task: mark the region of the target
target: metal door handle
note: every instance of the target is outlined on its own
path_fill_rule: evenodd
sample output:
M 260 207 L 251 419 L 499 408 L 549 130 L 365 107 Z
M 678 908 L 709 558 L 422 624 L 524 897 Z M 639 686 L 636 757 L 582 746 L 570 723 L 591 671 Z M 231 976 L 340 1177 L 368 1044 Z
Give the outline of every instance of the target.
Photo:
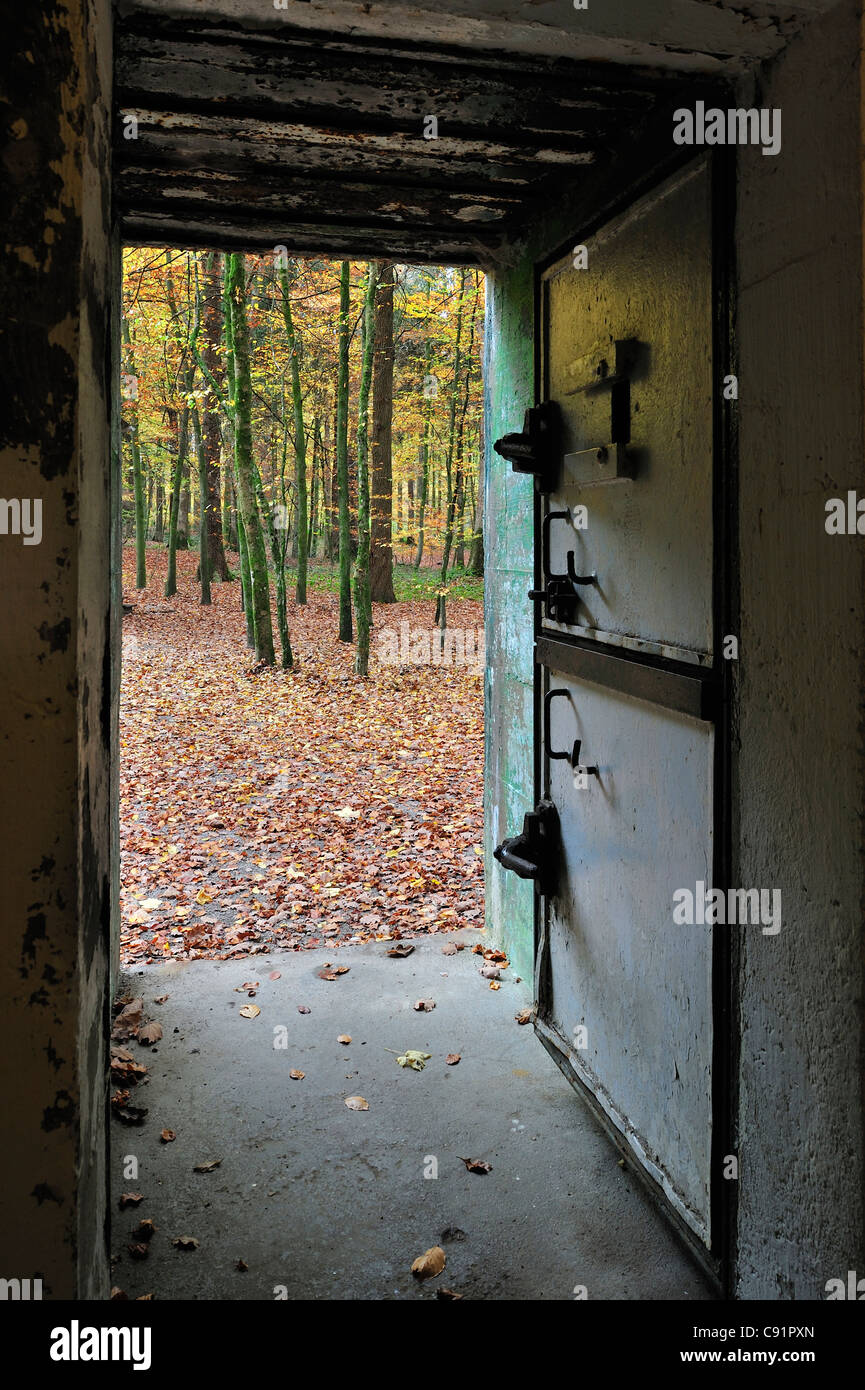
M 563 688 L 548 691 L 544 698 L 544 743 L 547 757 L 552 760 L 566 760 L 574 771 L 581 770 L 588 774 L 599 776 L 599 766 L 584 766 L 580 764 L 581 739 L 575 739 L 571 752 L 563 751 L 554 751 L 551 747 L 551 704 L 553 699 L 562 696 L 569 697 L 569 692 Z
M 570 513 L 566 511 L 553 511 L 547 513 L 542 522 L 541 553 L 544 588 L 539 590 L 531 589 L 528 595 L 531 600 L 545 602 L 548 620 L 571 625 L 576 621 L 576 610 L 579 598 L 576 586 L 597 583 L 597 574 L 581 575 L 576 574 L 574 551 L 567 551 L 567 572 L 563 574 L 554 574 L 551 567 L 550 554 L 550 529 L 553 521 L 563 519 L 570 521 Z
M 523 431 L 506 434 L 494 443 L 494 451 L 511 463 L 515 472 L 534 474 L 537 491 L 543 494 L 553 491 L 561 463 L 561 420 L 558 406 L 550 401 L 529 409 L 525 415 Z
M 522 834 L 504 840 L 494 851 L 494 856 L 505 869 L 515 872 L 519 877 L 534 881 L 543 895 L 548 895 L 554 886 L 560 855 L 560 838 L 558 813 L 554 804 L 547 799 L 538 803 L 534 810 L 525 815 Z

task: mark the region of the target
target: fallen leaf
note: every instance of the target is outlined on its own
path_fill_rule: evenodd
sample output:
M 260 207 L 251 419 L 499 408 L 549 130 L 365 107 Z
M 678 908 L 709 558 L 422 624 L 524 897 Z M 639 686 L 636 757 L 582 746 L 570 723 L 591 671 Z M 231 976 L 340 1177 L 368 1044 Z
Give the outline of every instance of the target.
M 156 1296 L 152 1293 L 148 1293 L 143 1295 L 138 1296 L 137 1301 L 153 1301 Z
M 110 1297 L 110 1301 L 128 1301 L 128 1295 L 121 1289 L 115 1286 L 111 1288 Z
M 461 1059 L 461 1054 L 452 1053 L 447 1055 L 446 1060 L 446 1065 L 453 1066 L 458 1064 Z
M 419 999 L 414 1003 L 413 1007 L 415 1011 L 421 1011 L 428 1012 L 433 1010 L 436 1006 L 434 1001 L 426 999 Z
M 466 1159 L 458 1156 L 465 1165 L 468 1171 L 477 1174 L 486 1174 L 492 1171 L 491 1165 L 483 1160 L 475 1159 Z
M 533 1009 L 530 1007 L 524 1007 L 518 1014 L 514 1016 L 518 1024 L 525 1025 L 531 1022 L 533 1013 Z
M 152 1021 L 140 1028 L 138 1035 L 138 1041 L 141 1046 L 150 1046 L 161 1040 L 163 1036 L 163 1030 L 161 1026 L 158 1022 Z
M 369 1110 L 369 1105 L 365 1098 L 361 1096 L 351 1096 L 345 1099 L 345 1106 L 354 1111 L 365 1111 Z
M 238 1259 L 236 1262 L 234 1267 L 236 1271 L 241 1272 L 247 1272 L 249 1268 L 248 1264 L 242 1259 Z
M 340 976 L 349 973 L 350 967 L 344 965 L 337 968 L 335 973 Z
M 269 973 L 269 979 L 273 981 L 281 978 L 281 971 L 274 971 Z
M 416 1050 L 409 1050 L 396 1058 L 397 1064 L 404 1068 L 408 1067 L 412 1069 L 420 1071 L 424 1068 L 426 1060 L 430 1060 L 431 1054 Z
M 342 819 L 348 820 L 360 818 L 361 814 L 360 810 L 355 810 L 349 806 L 346 806 L 334 812 L 335 816 Z
M 239 1011 L 240 1016 L 249 1019 L 253 1019 L 259 1016 L 262 1010 L 255 1004 L 249 1004 L 242 1007 Z
M 437 1299 L 452 1300 L 460 1300 L 465 1296 L 448 1288 L 443 1287 L 436 1290 L 436 1294 L 435 1295 Z
M 149 1251 L 148 1244 L 139 1242 L 140 1243 L 130 1243 L 127 1247 L 130 1257 L 136 1260 L 142 1260 L 148 1257 Z
M 194 1250 L 199 1248 L 199 1239 L 184 1235 L 176 1238 L 172 1241 L 172 1245 L 176 1248 L 186 1251 Z
M 161 1142 L 166 1143 L 173 1142 L 177 1137 L 176 1132 L 170 1129 L 163 1129 L 160 1136 Z
M 194 1165 L 193 1172 L 198 1173 L 208 1173 L 213 1171 L 221 1165 L 222 1159 L 216 1159 Z
M 311 1011 L 310 1008 L 304 1005 L 302 1005 L 297 1007 L 300 1014 L 310 1014 Z
M 350 1035 L 343 1034 L 338 1036 L 337 1039 L 338 1043 L 345 1045 L 351 1044 L 352 1039 Z
M 295 1069 L 291 1069 L 289 1073 L 290 1078 L 296 1080 L 301 1080 L 305 1078 L 305 1072 Z
M 147 1242 L 151 1240 L 157 1228 L 151 1218 L 146 1218 L 141 1220 L 133 1235 L 138 1241 Z
M 386 953 L 388 957 L 405 957 L 411 954 L 415 950 L 414 945 L 407 943 L 401 943 L 388 949 Z
M 141 1125 L 148 1113 L 148 1109 L 144 1107 L 126 1106 L 113 1109 L 112 1114 L 122 1123 L 128 1125 Z
M 158 997 L 153 1000 L 154 1004 L 158 1005 L 162 1005 L 167 1001 L 170 996 L 167 994 Z
M 201 905 L 207 904 L 213 900 L 211 896 L 203 888 L 195 895 L 195 902 Z
M 480 973 L 484 978 L 496 980 L 500 978 L 501 974 L 501 967 L 494 965 L 488 965 L 481 968 Z
M 115 1020 L 111 1033 L 112 1039 L 121 1041 L 136 1035 L 143 1020 L 144 1002 L 142 998 L 136 998 L 124 1007 Z
M 129 1206 L 134 1206 L 139 1204 L 143 1200 L 143 1194 L 139 1193 L 123 1193 L 120 1198 L 118 1204 L 120 1211 L 124 1210 Z
M 421 1256 L 414 1260 L 411 1267 L 412 1275 L 421 1280 L 435 1277 L 442 1272 L 446 1263 L 446 1256 L 444 1250 L 439 1246 L 433 1246 Z
M 447 943 L 442 949 L 442 954 L 448 955 L 448 956 L 457 954 L 457 947 L 451 943 Z

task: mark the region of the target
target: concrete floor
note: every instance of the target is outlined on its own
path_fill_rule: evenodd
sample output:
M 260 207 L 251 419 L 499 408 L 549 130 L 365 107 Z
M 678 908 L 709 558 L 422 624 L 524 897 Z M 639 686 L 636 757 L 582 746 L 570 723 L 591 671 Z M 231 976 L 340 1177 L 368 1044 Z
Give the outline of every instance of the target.
M 387 943 L 259 956 L 228 962 L 171 963 L 127 972 L 120 987 L 145 998 L 145 1015 L 162 1023 L 165 1037 L 152 1051 L 128 1044 L 150 1071 L 131 1099 L 150 1111 L 142 1128 L 112 1124 L 114 1282 L 132 1298 L 273 1300 L 284 1287 L 289 1299 L 387 1300 L 435 1298 L 438 1286 L 481 1300 L 569 1300 L 581 1284 L 591 1300 L 698 1300 L 712 1297 L 707 1285 L 532 1032 L 513 1017 L 530 999 L 529 986 L 508 972 L 497 992 L 478 974 L 482 959 L 468 950 L 444 956 L 444 942 L 484 940 L 476 931 L 420 939 L 407 959 L 387 958 Z M 420 1284 L 410 1273 L 412 1260 L 437 1243 L 446 1250 L 447 1266 L 439 1277 Z M 126 1250 L 143 1216 L 157 1223 L 148 1258 L 135 1262 Z M 413 1048 L 433 1054 L 422 1073 L 398 1067 L 395 1054 Z M 141 1206 L 118 1212 L 118 1197 L 130 1189 L 145 1194 Z M 493 1171 L 483 1176 L 468 1173 L 459 1156 L 489 1161 Z M 315 973 L 328 961 L 351 969 L 334 981 Z M 180 1234 L 198 1238 L 200 1248 L 185 1253 L 170 1244 Z M 359 1093 L 370 1103 L 368 1112 L 351 1112 L 343 1100 Z M 254 1002 L 234 990 L 247 980 L 261 982 Z M 138 1158 L 138 1178 L 122 1177 L 124 1156 Z M 222 1165 L 209 1174 L 194 1174 L 193 1165 L 218 1158 Z M 434 1012 L 415 1012 L 411 1006 L 420 997 L 436 1000 Z M 238 1010 L 251 1001 L 262 1009 L 256 1019 L 243 1019 Z M 288 1048 L 274 1048 L 275 1028 L 287 1029 Z M 175 1130 L 176 1141 L 161 1143 L 161 1130 Z M 451 1051 L 463 1057 L 456 1067 L 444 1064 Z M 432 1159 L 437 1160 L 438 1177 L 424 1177 Z M 305 1072 L 304 1080 L 290 1080 L 291 1068 Z

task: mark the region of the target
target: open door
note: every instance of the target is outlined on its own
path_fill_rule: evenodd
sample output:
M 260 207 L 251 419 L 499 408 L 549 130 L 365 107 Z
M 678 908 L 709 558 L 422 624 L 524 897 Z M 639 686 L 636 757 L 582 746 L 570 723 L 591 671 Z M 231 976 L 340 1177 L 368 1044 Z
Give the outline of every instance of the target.
M 495 447 L 520 470 L 534 473 L 537 493 L 536 586 L 526 600 L 535 610 L 539 799 L 523 830 L 495 851 L 503 866 L 537 882 L 536 1030 L 687 1238 L 714 1267 L 719 1235 L 713 1228 L 713 1151 L 718 1100 L 718 934 L 724 927 L 675 924 L 674 893 L 723 883 L 718 730 L 724 685 L 718 626 L 716 443 L 724 370 L 718 363 L 713 245 L 713 176 L 708 159 L 688 166 L 601 228 L 540 276 L 541 404 L 529 412 L 522 433 L 505 436 Z

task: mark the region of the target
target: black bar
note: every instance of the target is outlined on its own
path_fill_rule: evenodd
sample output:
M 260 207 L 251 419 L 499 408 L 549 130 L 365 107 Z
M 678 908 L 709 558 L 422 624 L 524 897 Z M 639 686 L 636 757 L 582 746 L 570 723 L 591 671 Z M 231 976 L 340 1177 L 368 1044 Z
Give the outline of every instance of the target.
M 704 676 L 693 675 L 621 656 L 539 636 L 536 645 L 536 661 L 542 666 L 708 722 L 714 722 L 717 710 L 717 689 L 711 671 Z

